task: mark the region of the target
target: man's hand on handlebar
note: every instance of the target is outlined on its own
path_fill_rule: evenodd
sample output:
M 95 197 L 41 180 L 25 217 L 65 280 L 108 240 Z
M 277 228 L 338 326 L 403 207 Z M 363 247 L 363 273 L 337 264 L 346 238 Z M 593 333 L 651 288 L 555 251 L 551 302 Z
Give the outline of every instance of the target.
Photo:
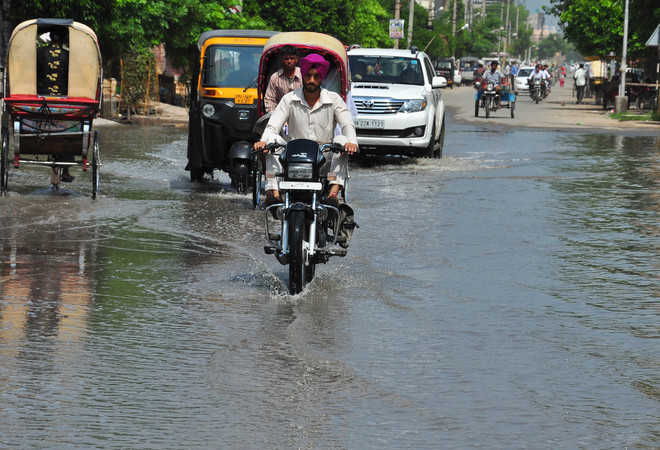
M 349 154 L 354 154 L 358 151 L 358 147 L 357 144 L 351 143 L 346 143 L 344 147 L 344 150 Z
M 259 141 L 254 143 L 253 147 L 255 151 L 264 151 L 265 154 L 267 151 L 266 149 L 265 151 L 266 143 L 265 141 Z

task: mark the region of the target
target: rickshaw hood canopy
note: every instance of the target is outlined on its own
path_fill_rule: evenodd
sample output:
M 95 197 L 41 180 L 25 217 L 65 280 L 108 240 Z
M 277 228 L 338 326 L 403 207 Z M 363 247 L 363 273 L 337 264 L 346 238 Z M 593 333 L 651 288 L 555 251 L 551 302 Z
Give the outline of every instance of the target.
M 9 80 L 9 94 L 14 95 L 37 95 L 37 35 L 39 27 L 57 26 L 64 27 L 68 30 L 69 64 L 68 85 L 68 97 L 73 97 L 97 99 L 100 91 L 99 86 L 101 75 L 101 55 L 96 34 L 90 27 L 70 19 L 45 19 L 41 18 L 25 21 L 16 26 L 10 38 L 7 65 Z

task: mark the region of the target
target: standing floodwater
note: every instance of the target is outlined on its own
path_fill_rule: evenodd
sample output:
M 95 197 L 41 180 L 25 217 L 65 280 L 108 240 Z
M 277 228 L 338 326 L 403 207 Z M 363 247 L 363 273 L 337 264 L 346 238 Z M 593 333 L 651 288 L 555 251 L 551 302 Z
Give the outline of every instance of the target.
M 318 268 L 318 277 L 297 297 L 286 296 L 287 269 L 263 253 L 263 212 L 251 210 L 249 197 L 229 192 L 229 178 L 192 186 L 185 171 L 186 131 L 174 128 L 113 127 L 101 130 L 103 167 L 99 200 L 89 200 L 87 176 L 58 193 L 48 189 L 47 173 L 36 169 L 11 172 L 9 196 L 0 199 L 0 381 L 0 447 L 89 448 L 549 448 L 654 447 L 660 445 L 658 231 L 660 138 L 528 131 L 489 131 L 469 125 L 450 124 L 443 160 L 385 160 L 353 168 L 350 191 L 359 224 L 347 258 Z

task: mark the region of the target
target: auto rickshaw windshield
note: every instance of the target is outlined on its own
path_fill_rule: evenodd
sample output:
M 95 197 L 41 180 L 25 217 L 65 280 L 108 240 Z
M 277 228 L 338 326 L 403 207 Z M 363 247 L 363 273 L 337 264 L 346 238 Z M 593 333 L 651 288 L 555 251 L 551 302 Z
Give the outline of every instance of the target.
M 262 50 L 262 46 L 235 46 L 213 45 L 207 48 L 205 53 L 202 84 L 205 86 L 216 87 L 237 87 L 244 88 L 249 86 L 254 83 L 258 75 L 259 61 Z

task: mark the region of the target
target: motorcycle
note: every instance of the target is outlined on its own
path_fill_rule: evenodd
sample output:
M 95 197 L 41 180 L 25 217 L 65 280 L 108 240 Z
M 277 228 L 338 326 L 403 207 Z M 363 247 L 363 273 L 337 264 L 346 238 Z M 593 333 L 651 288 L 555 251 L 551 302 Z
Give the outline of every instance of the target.
M 498 105 L 499 95 L 496 90 L 494 84 L 483 81 L 481 85 L 481 90 L 477 92 L 477 97 L 475 101 L 475 117 L 478 117 L 478 113 L 480 105 L 485 110 L 485 114 L 486 118 L 489 118 L 491 112 L 496 110 Z
M 538 104 L 544 97 L 542 86 L 542 80 L 540 79 L 534 79 L 533 84 L 531 90 L 531 100 Z
M 321 169 L 326 162 L 325 152 L 340 152 L 344 150 L 340 144 L 319 144 L 314 141 L 305 139 L 295 139 L 286 144 L 274 143 L 266 145 L 265 150 L 272 151 L 284 147 L 285 151 L 279 156 L 282 167 L 281 179 L 279 189 L 284 201 L 267 206 L 265 212 L 266 237 L 269 242 L 264 248 L 265 254 L 274 254 L 280 263 L 289 266 L 288 290 L 290 294 L 295 295 L 302 291 L 305 285 L 313 280 L 317 263 L 327 263 L 331 256 L 345 257 L 353 230 L 357 227 L 352 209 L 346 204 L 333 203 L 327 199 L 329 187 L 326 177 L 321 174 Z M 274 231 L 275 220 L 280 222 L 280 232 Z

